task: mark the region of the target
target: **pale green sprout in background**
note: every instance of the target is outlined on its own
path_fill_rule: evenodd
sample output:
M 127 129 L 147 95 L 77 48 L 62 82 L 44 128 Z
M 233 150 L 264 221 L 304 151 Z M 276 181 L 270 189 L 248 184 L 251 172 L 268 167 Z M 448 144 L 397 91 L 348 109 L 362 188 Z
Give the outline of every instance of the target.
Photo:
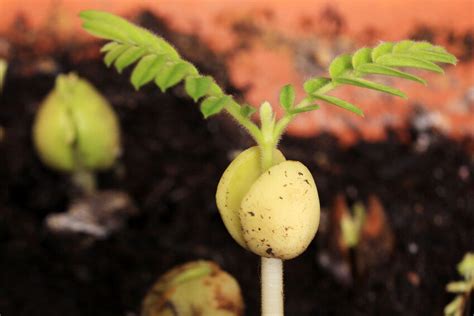
M 232 96 L 227 94 L 220 88 L 212 77 L 200 74 L 196 67 L 182 58 L 173 46 L 160 37 L 119 17 L 106 12 L 89 10 L 81 13 L 84 29 L 96 36 L 110 41 L 100 50 L 105 54 L 104 60 L 108 67 L 114 65 L 118 72 L 122 72 L 124 68 L 135 64 L 130 80 L 136 89 L 153 81 L 163 92 L 184 81 L 185 92 L 196 102 L 200 102 L 200 110 L 205 118 L 225 111 L 247 130 L 258 146 L 260 170 L 260 176 L 246 188 L 251 193 L 253 188 L 262 182 L 270 182 L 266 174 L 274 167 L 285 165 L 294 169 L 293 163 L 287 161 L 281 162 L 276 161 L 275 153 L 278 143 L 286 128 L 298 114 L 319 109 L 319 101 L 343 108 L 363 117 L 363 111 L 354 104 L 327 94 L 332 90 L 342 85 L 350 85 L 374 90 L 396 96 L 406 98 L 403 92 L 395 88 L 362 78 L 368 75 L 381 75 L 402 78 L 426 85 L 426 80 L 401 70 L 411 68 L 420 69 L 437 73 L 443 73 L 443 69 L 436 63 L 456 64 L 457 59 L 443 48 L 429 43 L 405 40 L 400 42 L 384 42 L 373 48 L 361 48 L 353 54 L 344 54 L 336 57 L 329 67 L 329 76 L 311 78 L 304 83 L 305 96 L 297 102 L 294 86 L 285 85 L 280 92 L 280 104 L 284 114 L 278 120 L 269 102 L 263 102 L 259 108 L 260 126 L 251 120 L 256 108 L 247 105 L 239 104 Z M 307 245 L 298 245 L 298 251 L 290 256 L 276 254 L 270 248 L 261 259 L 262 289 L 262 315 L 280 316 L 284 314 L 283 293 L 283 268 L 282 259 L 292 258 L 305 250 Z M 273 221 L 268 217 L 268 226 L 274 225 L 285 217 L 281 214 L 274 214 Z M 229 208 L 219 208 L 225 223 Z M 275 196 L 276 201 L 265 201 L 269 205 L 277 207 L 279 197 Z M 235 241 L 249 249 L 249 244 L 240 238 Z M 226 183 L 228 189 L 241 188 L 235 183 Z M 312 211 L 318 213 L 314 218 L 319 218 L 319 199 L 316 206 Z M 243 214 L 235 213 L 229 217 L 239 220 Z M 300 225 L 306 228 L 305 218 L 301 218 Z M 230 230 L 232 237 L 238 236 L 235 231 Z M 240 226 L 244 233 L 249 227 Z M 268 237 L 272 243 L 272 237 L 262 235 L 263 239 Z M 317 192 L 313 192 L 311 199 L 317 196 Z M 229 211 L 238 212 L 238 208 Z M 267 230 L 260 226 L 262 232 Z M 236 224 L 243 225 L 245 221 Z M 259 235 L 257 230 L 254 237 Z
M 344 243 L 350 248 L 354 248 L 358 245 L 365 220 L 366 216 L 366 211 L 364 205 L 361 203 L 356 203 L 353 207 L 353 215 L 346 213 L 343 216 L 340 223 L 341 227 L 341 232 Z
M 33 140 L 37 151 L 43 163 L 56 170 L 72 174 L 73 180 L 85 193 L 92 193 L 96 189 L 94 172 L 112 167 L 121 152 L 120 133 L 117 117 L 107 100 L 87 81 L 72 73 L 57 76 L 54 88 L 40 105 L 33 127 Z
M 463 316 L 469 307 L 469 302 L 471 298 L 471 295 L 474 290 L 474 253 L 466 253 L 462 261 L 458 264 L 457 268 L 459 273 L 465 279 L 462 281 L 457 281 L 451 282 L 447 284 L 446 289 L 448 292 L 457 294 L 457 296 L 445 307 L 444 312 L 444 316 Z

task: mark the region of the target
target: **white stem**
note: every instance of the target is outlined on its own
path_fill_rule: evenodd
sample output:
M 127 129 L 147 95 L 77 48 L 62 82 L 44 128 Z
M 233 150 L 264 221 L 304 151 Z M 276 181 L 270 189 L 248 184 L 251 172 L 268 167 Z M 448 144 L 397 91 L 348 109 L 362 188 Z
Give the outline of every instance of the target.
M 281 259 L 261 257 L 261 292 L 262 316 L 284 316 L 284 306 L 283 283 L 283 263 Z

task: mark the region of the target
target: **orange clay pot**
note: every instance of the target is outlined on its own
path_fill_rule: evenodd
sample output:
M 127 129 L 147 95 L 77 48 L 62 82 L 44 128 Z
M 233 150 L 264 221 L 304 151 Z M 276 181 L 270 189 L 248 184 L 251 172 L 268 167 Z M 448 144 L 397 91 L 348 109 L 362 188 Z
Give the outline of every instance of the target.
M 331 106 L 323 106 L 320 110 L 300 116 L 290 127 L 289 133 L 300 136 L 311 136 L 326 130 L 340 136 L 341 142 L 350 143 L 360 138 L 375 140 L 383 138 L 387 127 L 398 128 L 404 127 L 416 104 L 428 110 L 433 125 L 454 137 L 474 136 L 474 58 L 473 54 L 474 38 L 474 2 L 470 0 L 412 0 L 334 0 L 330 1 L 278 0 L 245 1 L 213 0 L 194 1 L 188 0 L 29 0 L 0 0 L 0 33 L 8 38 L 8 31 L 20 14 L 35 31 L 46 28 L 57 30 L 61 38 L 70 41 L 90 39 L 84 32 L 78 31 L 80 27 L 78 12 L 84 9 L 100 9 L 127 16 L 131 16 L 142 9 L 148 9 L 165 18 L 176 31 L 195 34 L 217 53 L 227 53 L 227 63 L 232 81 L 236 87 L 246 88 L 246 100 L 256 106 L 266 100 L 277 105 L 279 88 L 287 83 L 294 83 L 298 88 L 310 75 L 323 75 L 329 61 L 339 53 L 352 51 L 357 47 L 376 44 L 381 40 L 398 40 L 406 38 L 425 39 L 445 46 L 461 60 L 457 67 L 446 67 L 446 76 L 425 74 L 429 83 L 428 87 L 396 80 L 395 85 L 408 94 L 409 101 L 400 100 L 357 88 L 342 88 L 333 93 L 361 105 L 367 117 L 362 119 Z

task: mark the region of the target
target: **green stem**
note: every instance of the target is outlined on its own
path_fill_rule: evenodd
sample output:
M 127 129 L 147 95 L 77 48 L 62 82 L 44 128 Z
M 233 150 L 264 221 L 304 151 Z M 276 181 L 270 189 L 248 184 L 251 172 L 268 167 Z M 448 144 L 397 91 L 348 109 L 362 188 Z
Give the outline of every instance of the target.
M 294 119 L 295 115 L 293 114 L 286 113 L 277 123 L 274 130 L 274 134 L 273 137 L 278 141 L 282 136 L 290 122 Z
M 72 175 L 72 181 L 80 190 L 82 194 L 87 195 L 91 195 L 95 193 L 97 188 L 96 183 L 96 179 L 95 175 L 92 171 L 86 170 L 77 170 L 79 171 L 75 171 Z
M 259 144 L 260 151 L 261 155 L 261 167 L 262 173 L 266 171 L 268 169 L 273 166 L 273 155 L 274 151 L 276 148 L 275 143 L 271 142 L 265 142 Z
M 262 135 L 261 131 L 260 130 L 256 124 L 252 122 L 249 118 L 241 114 L 239 105 L 233 101 L 228 105 L 224 108 L 237 122 L 247 130 L 254 140 L 258 143 L 261 141 Z

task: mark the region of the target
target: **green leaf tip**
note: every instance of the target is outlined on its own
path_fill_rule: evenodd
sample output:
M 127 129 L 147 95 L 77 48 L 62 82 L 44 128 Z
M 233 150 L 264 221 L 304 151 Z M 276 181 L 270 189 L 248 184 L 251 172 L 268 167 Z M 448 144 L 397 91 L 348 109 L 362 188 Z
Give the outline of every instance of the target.
M 327 85 L 331 82 L 331 79 L 327 78 L 323 78 L 322 77 L 318 78 L 313 78 L 309 80 L 304 83 L 304 89 L 306 93 L 310 94 L 317 91 L 318 90 Z
M 229 104 L 231 100 L 230 96 L 225 95 L 223 96 L 218 97 L 212 96 L 208 97 L 201 103 L 201 107 L 200 108 L 203 115 L 206 119 L 211 116 L 217 114 L 223 110 L 225 106 Z
M 373 63 L 365 63 L 357 67 L 357 71 L 364 75 L 368 74 L 383 75 L 402 78 L 413 81 L 418 82 L 424 85 L 428 85 L 427 84 L 426 80 L 417 76 L 395 69 L 395 68 L 377 64 Z
M 366 88 L 378 91 L 387 93 L 392 95 L 397 96 L 404 98 L 406 98 L 406 95 L 404 93 L 397 89 L 370 81 L 364 79 L 356 78 L 345 78 L 341 77 L 343 78 L 337 78 L 336 77 L 335 82 L 342 84 L 347 84 L 364 88 Z
M 240 112 L 240 113 L 242 116 L 250 118 L 256 111 L 256 109 L 249 105 L 245 104 L 241 107 Z
M 347 54 L 343 54 L 335 58 L 331 63 L 329 67 L 329 73 L 331 77 L 331 78 L 335 78 L 339 77 L 343 75 L 348 71 L 349 71 L 353 69 L 351 55 Z
M 316 110 L 320 108 L 320 106 L 316 104 L 312 104 L 314 105 L 310 105 L 302 107 L 290 109 L 289 113 L 292 114 L 297 114 L 311 111 Z
M 290 84 L 286 84 L 281 90 L 279 98 L 280 102 L 280 103 L 285 110 L 288 111 L 293 107 L 295 100 L 296 95 L 294 87 Z
M 165 63 L 160 71 L 156 77 L 155 82 L 163 93 L 169 88 L 175 85 L 184 79 L 188 74 L 192 73 L 193 68 L 191 64 L 183 61 L 179 61 L 177 62 L 171 62 Z
M 188 95 L 196 102 L 202 97 L 206 95 L 208 92 L 210 88 L 213 81 L 211 77 L 209 76 L 205 76 L 198 75 L 194 76 L 191 76 L 187 78 L 186 77 L 185 85 L 185 89 Z
M 166 61 L 165 56 L 161 55 L 147 55 L 139 61 L 132 73 L 130 79 L 132 84 L 135 88 L 137 90 L 142 86 L 151 81 L 152 81 Z
M 352 112 L 364 118 L 364 114 L 362 110 L 356 106 L 346 101 L 333 96 L 326 95 L 320 94 L 315 94 L 311 95 L 318 99 L 322 100 L 326 102 L 337 106 Z

